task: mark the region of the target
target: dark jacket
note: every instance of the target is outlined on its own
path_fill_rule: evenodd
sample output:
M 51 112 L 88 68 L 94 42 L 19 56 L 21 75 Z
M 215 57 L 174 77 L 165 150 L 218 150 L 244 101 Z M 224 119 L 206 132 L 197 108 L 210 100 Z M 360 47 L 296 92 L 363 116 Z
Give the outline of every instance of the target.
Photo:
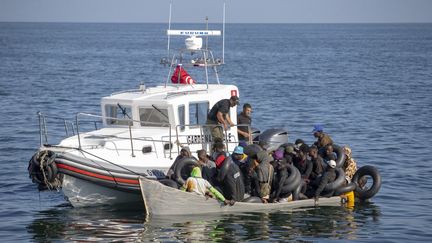
M 294 164 L 294 165 L 300 172 L 303 178 L 309 178 L 310 175 L 312 171 L 313 167 L 312 162 L 307 159 L 305 159 L 301 161 L 296 161 Z
M 322 193 L 324 189 L 327 184 L 332 182 L 335 181 L 336 177 L 336 173 L 334 168 L 328 167 L 324 173 L 321 178 L 317 189 L 315 192 L 315 197 L 317 197 Z
M 312 158 L 311 160 L 312 166 L 312 170 L 310 174 L 310 180 L 314 180 L 323 173 L 324 169 L 323 164 L 324 163 L 322 157 L 318 155 L 316 159 Z
M 272 186 L 273 192 L 271 195 L 272 200 L 273 199 L 277 199 L 279 198 L 284 184 L 289 175 L 287 170 L 288 164 L 284 158 L 283 160 L 279 161 L 275 161 L 275 165 L 274 167 L 275 169 L 274 182 Z
M 229 163 L 225 166 L 224 164 L 218 172 L 217 178 L 220 183 L 222 188 L 223 194 L 228 200 L 242 201 L 244 197 L 245 189 L 243 177 L 239 167 L 232 161 L 229 156 L 223 163 Z
M 237 116 L 237 124 L 239 125 L 248 124 L 246 125 L 251 125 L 251 117 L 247 116 L 242 112 Z M 245 132 L 250 132 L 247 130 L 251 127 L 243 126 L 238 126 L 238 130 Z M 241 140 L 247 140 L 244 136 L 239 133 L 238 135 L 238 139 Z

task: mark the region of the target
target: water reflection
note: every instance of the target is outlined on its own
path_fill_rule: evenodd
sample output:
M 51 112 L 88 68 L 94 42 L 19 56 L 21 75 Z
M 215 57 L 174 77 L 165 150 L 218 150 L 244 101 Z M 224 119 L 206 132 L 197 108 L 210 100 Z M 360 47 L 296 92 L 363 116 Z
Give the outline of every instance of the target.
M 359 205 L 352 209 L 337 207 L 314 208 L 305 210 L 286 211 L 267 213 L 252 213 L 229 215 L 209 215 L 153 218 L 147 221 L 142 210 L 136 209 L 130 209 L 122 210 L 107 208 L 76 209 L 69 206 L 63 206 L 38 213 L 35 220 L 27 226 L 27 230 L 35 241 L 42 242 L 57 240 L 86 241 L 107 241 L 112 242 L 123 241 L 174 241 L 191 242 L 214 241 L 232 242 L 257 240 L 264 241 L 308 240 L 329 239 L 347 239 L 352 240 L 365 239 L 369 237 L 365 232 L 369 233 L 373 230 L 381 215 L 379 207 L 371 203 Z

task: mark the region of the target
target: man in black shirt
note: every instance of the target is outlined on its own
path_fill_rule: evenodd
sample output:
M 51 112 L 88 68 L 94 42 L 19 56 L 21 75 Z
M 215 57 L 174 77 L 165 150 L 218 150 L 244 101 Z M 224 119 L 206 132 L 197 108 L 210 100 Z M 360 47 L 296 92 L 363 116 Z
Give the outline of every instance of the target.
M 224 134 L 221 125 L 222 125 L 224 130 L 228 130 L 228 125 L 233 126 L 235 125 L 231 120 L 229 114 L 230 108 L 235 106 L 239 104 L 239 98 L 236 96 L 231 96 L 231 99 L 223 99 L 217 102 L 212 108 L 208 114 L 206 123 L 213 126 L 210 126 L 213 141 L 216 138 L 223 140 Z
M 238 132 L 238 136 L 239 142 L 243 141 L 248 142 L 250 141 L 251 131 L 250 133 L 251 118 L 252 108 L 250 104 L 246 103 L 243 106 L 243 111 L 237 116 Z M 240 126 L 242 125 L 250 125 L 248 126 Z

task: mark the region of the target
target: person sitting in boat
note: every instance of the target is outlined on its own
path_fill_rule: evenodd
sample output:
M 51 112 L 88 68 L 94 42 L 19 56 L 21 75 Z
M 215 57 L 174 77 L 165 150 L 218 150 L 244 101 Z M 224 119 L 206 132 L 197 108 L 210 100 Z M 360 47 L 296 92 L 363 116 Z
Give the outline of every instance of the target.
M 233 162 L 230 156 L 228 156 L 224 153 L 219 153 L 217 156 L 215 161 L 217 169 L 217 181 L 221 187 L 223 193 L 226 198 L 230 200 L 240 201 L 244 199 L 245 189 L 243 177 L 239 167 Z
M 180 149 L 180 153 L 177 157 L 174 162 L 171 166 L 166 175 L 167 178 L 169 179 L 173 179 L 174 173 L 179 162 L 180 161 L 185 158 L 194 158 L 192 155 L 188 146 L 183 146 L 181 150 Z
M 230 108 L 235 106 L 239 104 L 239 98 L 236 96 L 231 96 L 231 99 L 223 99 L 219 101 L 213 106 L 208 114 L 206 123 L 211 131 L 211 136 L 212 134 L 213 141 L 217 138 L 223 140 L 224 136 L 224 130 L 226 130 L 231 126 L 235 125 L 231 120 L 229 114 Z
M 275 172 L 274 177 L 274 182 L 272 186 L 272 192 L 270 197 L 270 201 L 273 202 L 277 202 L 282 198 L 287 196 L 289 195 L 281 195 L 282 190 L 286 180 L 287 179 L 289 175 L 287 170 L 288 164 L 285 158 L 284 157 L 284 151 L 282 150 L 276 150 L 273 154 L 273 159 L 274 159 L 271 163 L 273 167 Z
M 317 146 L 320 153 L 321 155 L 322 153 L 323 155 L 325 146 L 333 144 L 333 140 L 331 138 L 328 134 L 324 133 L 322 125 L 315 125 L 313 131 L 313 136 L 318 140 L 313 144 Z
M 336 162 L 337 157 L 335 153 L 334 152 L 333 145 L 329 145 L 331 144 L 325 146 L 324 154 L 323 158 L 326 163 L 331 160 L 335 160 Z
M 296 155 L 293 159 L 293 163 L 294 165 L 299 171 L 301 175 L 303 180 L 307 180 L 309 177 L 311 173 L 312 169 L 312 164 L 310 160 L 308 159 L 309 147 L 307 144 L 303 144 L 299 147 L 301 148 L 296 149 Z
M 226 205 L 234 205 L 235 201 L 225 199 L 225 197 L 215 188 L 206 180 L 202 177 L 201 173 L 201 169 L 198 167 L 194 167 L 192 170 L 190 177 L 186 180 L 184 187 L 184 190 L 188 192 L 193 192 L 199 195 L 208 196 L 213 197 L 211 196 L 215 196 L 218 200 L 222 202 Z
M 213 184 L 217 173 L 216 168 L 216 163 L 211 160 L 206 151 L 207 150 L 202 149 L 197 151 L 198 161 L 199 164 L 201 169 L 203 178 Z
M 270 196 L 271 190 L 271 186 L 273 181 L 274 169 L 272 165 L 269 163 L 273 160 L 272 159 L 266 151 L 260 151 L 257 155 L 257 159 L 258 165 L 255 169 L 257 175 L 255 184 L 260 185 L 258 186 L 259 192 L 259 196 L 261 199 L 263 203 L 268 203 Z
M 250 166 L 250 161 L 249 157 L 245 154 L 244 155 L 244 150 L 242 146 L 236 146 L 231 156 L 232 159 L 235 164 L 239 167 L 243 177 L 245 188 L 245 193 L 249 195 L 251 195 L 251 176 L 249 172 Z
M 329 160 L 331 161 L 328 161 L 326 170 L 325 171 L 321 177 L 317 188 L 314 194 L 314 197 L 315 201 L 318 201 L 319 196 L 320 196 L 327 184 L 332 182 L 335 181 L 336 177 L 336 172 L 335 170 L 336 166 L 336 162 L 333 160 Z
M 350 156 L 352 156 L 352 152 L 350 148 L 347 146 L 346 145 L 343 149 L 344 152 L 346 156 L 346 159 L 343 164 L 342 167 L 345 173 L 346 178 L 345 176 L 347 182 L 350 183 L 353 177 L 357 170 L 357 166 L 356 161 Z
M 296 154 L 294 146 L 290 145 L 287 145 L 285 148 L 285 150 L 284 157 L 287 163 L 292 164 L 294 159 L 295 156 L 296 158 L 297 152 Z
M 322 158 L 318 153 L 318 148 L 314 145 L 312 145 L 309 150 L 309 155 L 311 160 L 312 166 L 312 170 L 309 177 L 309 181 L 314 181 L 320 176 L 321 176 L 324 170 L 324 162 Z
M 238 132 L 238 137 L 240 144 L 241 142 L 245 142 L 248 144 L 251 139 L 251 133 L 250 128 L 252 119 L 251 118 L 252 108 L 250 104 L 246 103 L 243 106 L 243 110 L 242 112 L 238 114 L 237 118 Z M 242 125 L 249 125 L 247 126 L 240 126 Z

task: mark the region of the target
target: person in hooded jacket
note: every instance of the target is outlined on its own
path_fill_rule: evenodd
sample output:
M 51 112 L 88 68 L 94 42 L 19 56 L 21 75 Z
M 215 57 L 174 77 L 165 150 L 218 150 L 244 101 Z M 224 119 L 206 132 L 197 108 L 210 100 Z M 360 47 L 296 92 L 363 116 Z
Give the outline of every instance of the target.
M 225 197 L 230 200 L 241 201 L 244 199 L 245 189 L 243 177 L 239 167 L 233 162 L 230 156 L 227 157 L 225 153 L 218 153 L 216 160 L 217 176 L 217 180 L 219 183 Z
M 272 165 L 270 163 L 272 160 L 267 151 L 260 151 L 257 155 L 257 160 L 258 164 L 255 168 L 256 174 L 257 175 L 256 179 L 256 183 L 258 186 L 259 192 L 259 196 L 261 199 L 263 203 L 268 203 L 269 199 L 270 199 L 271 187 L 273 181 L 274 169 Z
M 272 192 L 270 197 L 270 201 L 272 202 L 276 202 L 280 200 L 283 196 L 284 197 L 288 195 L 281 195 L 282 190 L 286 180 L 289 176 L 288 169 L 287 171 L 288 164 L 285 158 L 284 157 L 284 151 L 282 150 L 276 150 L 273 154 L 274 159 L 271 163 L 274 168 L 275 173 L 274 174 L 274 178 L 272 188 Z
M 321 194 L 324 190 L 327 184 L 335 181 L 336 177 L 336 172 L 335 167 L 336 169 L 336 163 L 334 160 L 330 160 L 326 169 L 320 180 L 317 188 L 315 192 L 314 197 L 315 201 L 318 201 L 318 199 Z

